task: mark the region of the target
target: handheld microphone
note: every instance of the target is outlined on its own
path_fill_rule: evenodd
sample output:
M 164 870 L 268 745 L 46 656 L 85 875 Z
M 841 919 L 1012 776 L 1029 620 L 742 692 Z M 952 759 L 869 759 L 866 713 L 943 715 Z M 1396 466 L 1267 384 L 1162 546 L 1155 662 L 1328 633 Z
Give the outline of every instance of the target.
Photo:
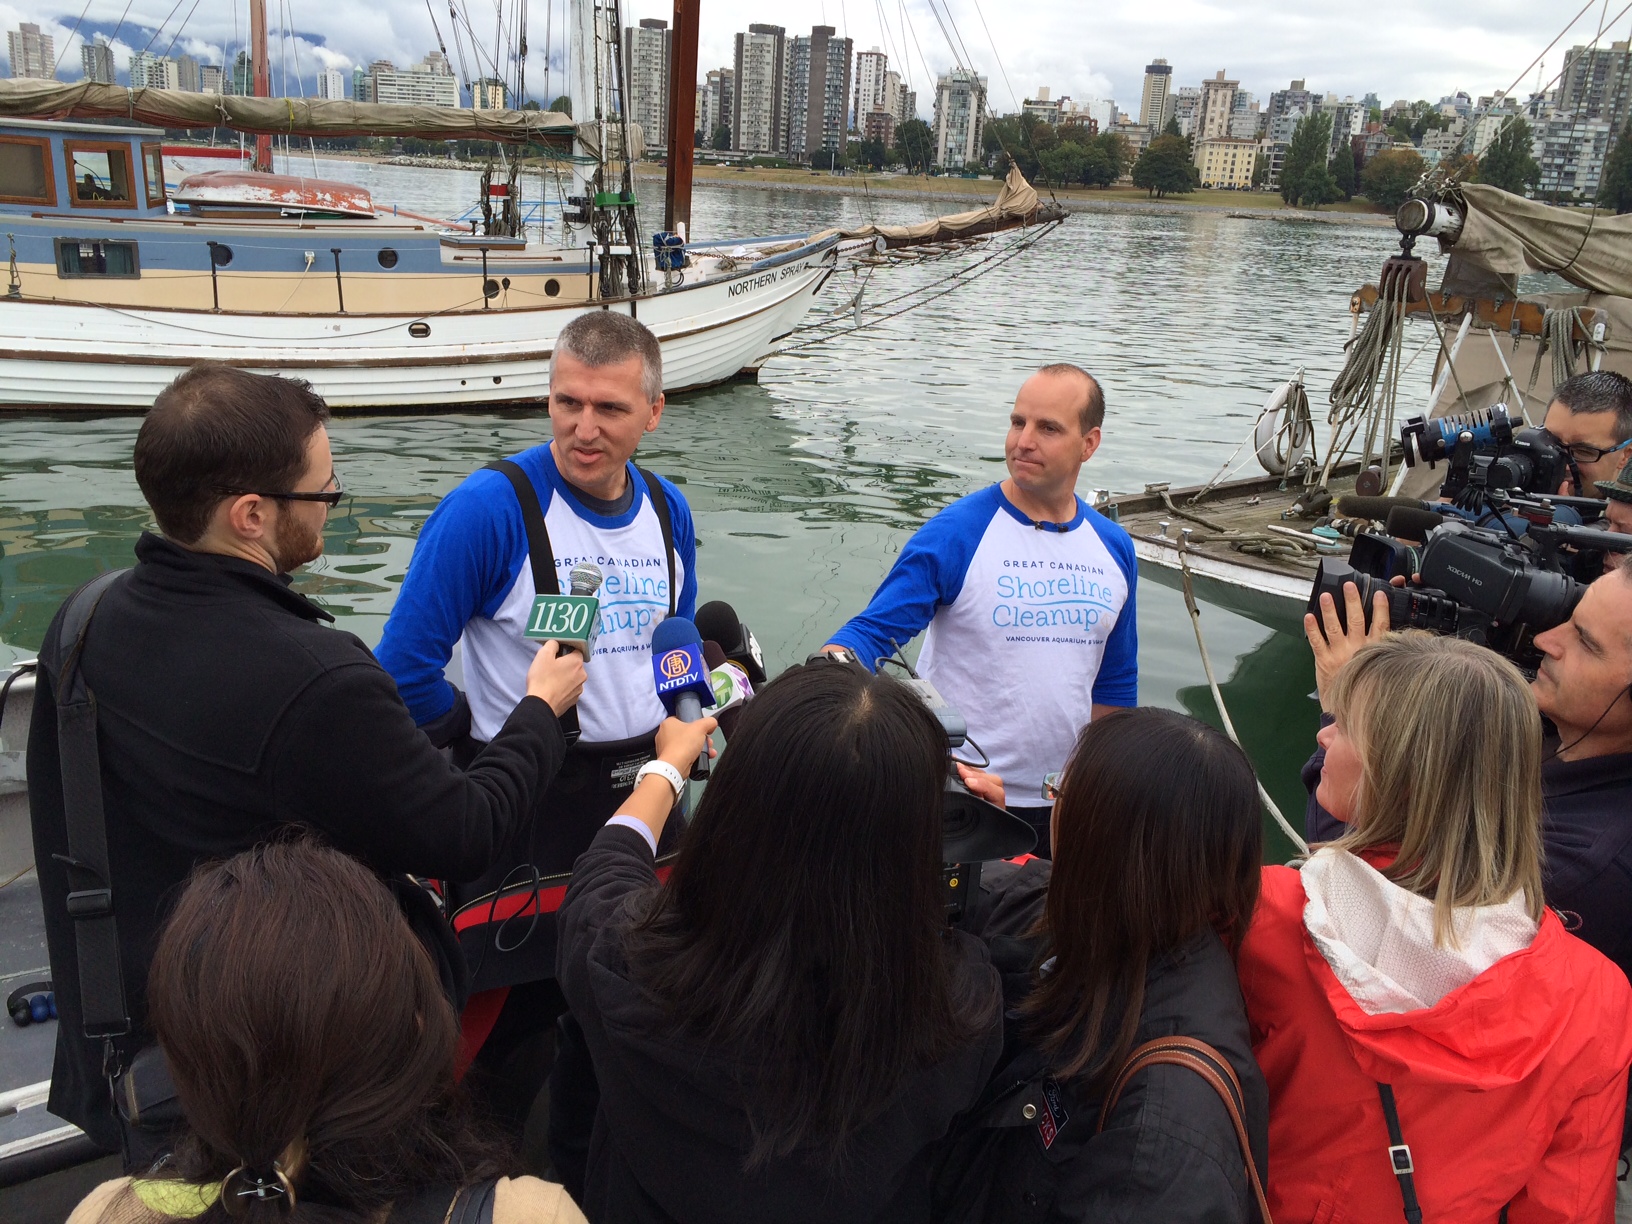
M 747 673 L 738 665 L 728 660 L 719 643 L 709 640 L 704 642 L 704 657 L 716 702 L 714 716 L 718 719 L 721 732 L 730 740 L 745 704 L 755 693 Z
M 598 591 L 603 581 L 603 574 L 599 566 L 590 561 L 581 561 L 572 568 L 569 575 L 570 594 L 537 594 L 524 637 L 556 640 L 563 649 L 577 650 L 586 660 L 591 656 L 600 626 Z
M 701 637 L 719 644 L 726 658 L 735 663 L 746 673 L 753 685 L 764 685 L 767 680 L 762 652 L 757 640 L 732 607 L 724 601 L 713 601 L 698 609 L 695 623 Z
M 703 705 L 715 706 L 715 694 L 709 682 L 701 638 L 693 622 L 680 617 L 668 617 L 655 627 L 652 639 L 652 657 L 657 696 L 669 714 L 687 722 L 701 720 Z M 690 776 L 694 779 L 706 778 L 708 758 L 706 746 Z

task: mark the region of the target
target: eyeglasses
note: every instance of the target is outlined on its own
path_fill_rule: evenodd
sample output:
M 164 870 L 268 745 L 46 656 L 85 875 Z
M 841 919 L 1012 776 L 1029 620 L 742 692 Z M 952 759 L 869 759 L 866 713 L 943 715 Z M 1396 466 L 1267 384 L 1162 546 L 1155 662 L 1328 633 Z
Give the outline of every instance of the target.
M 252 495 L 283 501 L 320 502 L 332 509 L 347 495 L 336 472 L 332 472 L 328 483 L 334 486 L 332 490 L 326 488 L 322 491 L 314 492 L 291 492 L 269 493 L 253 490 L 222 486 L 215 486 L 215 491 L 225 494 L 236 496 Z
M 1619 452 L 1632 445 L 1632 437 L 1606 449 L 1582 443 L 1565 444 L 1560 441 L 1560 445 L 1572 459 L 1579 463 L 1594 463 L 1606 456 Z M 1556 435 L 1552 435 L 1556 441 Z

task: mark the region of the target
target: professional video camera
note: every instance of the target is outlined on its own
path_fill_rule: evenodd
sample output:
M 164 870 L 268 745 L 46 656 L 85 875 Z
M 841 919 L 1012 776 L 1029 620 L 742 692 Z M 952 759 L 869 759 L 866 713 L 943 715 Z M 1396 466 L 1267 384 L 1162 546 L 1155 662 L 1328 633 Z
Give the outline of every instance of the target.
M 1320 594 L 1332 594 L 1340 622 L 1345 619 L 1344 583 L 1357 584 L 1369 624 L 1374 593 L 1381 591 L 1387 598 L 1392 628 L 1414 627 L 1467 639 L 1498 651 L 1524 669 L 1540 663 L 1533 636 L 1568 621 L 1587 584 L 1602 571 L 1606 552 L 1632 553 L 1632 537 L 1594 528 L 1531 520 L 1521 537 L 1500 520 L 1498 528 L 1477 527 L 1455 517 L 1430 530 L 1420 551 L 1374 532 L 1357 535 L 1348 562 L 1321 560 L 1308 606 L 1318 617 Z M 1414 574 L 1404 587 L 1389 584 L 1390 577 Z M 1531 510 L 1537 520 L 1545 514 Z
M 970 793 L 957 773 L 957 764 L 985 770 L 991 762 L 967 732 L 965 717 L 909 665 L 897 643 L 891 641 L 895 654 L 875 660 L 879 667 L 888 666 L 904 673 L 898 678 L 918 695 L 946 732 L 950 747 L 944 800 L 942 854 L 947 924 L 958 926 L 979 884 L 982 862 L 1010 858 L 1030 852 L 1036 846 L 1036 831 L 1025 821 Z M 811 655 L 809 662 L 826 661 L 862 666 L 852 651 L 840 653 Z M 980 759 L 968 760 L 959 755 L 959 749 L 971 749 Z
M 1578 467 L 1563 445 L 1546 430 L 1521 425 L 1517 429 L 1505 405 L 1498 404 L 1487 411 L 1429 419 L 1414 416 L 1401 426 L 1401 442 L 1407 467 L 1423 462 L 1433 469 L 1440 460 L 1449 464 L 1439 495 L 1468 508 L 1475 508 L 1488 493 L 1556 494 L 1564 480 L 1571 477 L 1579 491 L 1582 484 Z

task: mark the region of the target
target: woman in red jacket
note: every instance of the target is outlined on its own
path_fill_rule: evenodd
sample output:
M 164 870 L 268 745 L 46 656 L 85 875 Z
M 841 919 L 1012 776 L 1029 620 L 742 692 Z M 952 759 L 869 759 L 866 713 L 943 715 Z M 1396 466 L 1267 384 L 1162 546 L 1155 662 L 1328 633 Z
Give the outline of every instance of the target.
M 1414 631 L 1384 637 L 1377 632 L 1334 677 L 1322 675 L 1322 704 L 1335 719 L 1319 733 L 1328 753 L 1316 798 L 1350 828 L 1340 841 L 1317 849 L 1300 868 L 1266 867 L 1259 907 L 1238 962 L 1256 1053 L 1270 1090 L 1270 1203 L 1277 1223 L 1363 1221 L 1492 1222 L 1611 1221 L 1632 1043 L 1632 988 L 1614 964 L 1573 936 L 1543 904 L 1540 873 L 1540 722 L 1534 700 L 1518 670 L 1488 649 Z M 1363 634 L 1358 596 L 1350 596 L 1350 637 L 1327 608 L 1329 633 L 1341 655 Z M 1317 662 L 1334 658 L 1320 641 Z

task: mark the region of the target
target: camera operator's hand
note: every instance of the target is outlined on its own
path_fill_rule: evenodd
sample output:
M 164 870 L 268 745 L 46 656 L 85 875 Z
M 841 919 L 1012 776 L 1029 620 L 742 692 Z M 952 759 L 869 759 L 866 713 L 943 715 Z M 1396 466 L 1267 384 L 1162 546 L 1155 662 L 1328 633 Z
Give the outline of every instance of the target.
M 1321 621 L 1312 613 L 1305 613 L 1304 626 L 1314 656 L 1318 696 L 1323 710 L 1329 711 L 1328 697 L 1332 680 L 1342 668 L 1363 646 L 1380 639 L 1389 632 L 1390 624 L 1387 596 L 1380 591 L 1374 594 L 1370 627 L 1366 626 L 1362 600 L 1357 586 L 1351 582 L 1344 584 L 1345 611 L 1344 624 L 1339 623 L 1335 603 L 1329 592 L 1320 595 Z
M 553 639 L 542 642 L 528 670 L 526 692 L 545 701 L 559 718 L 577 703 L 585 684 L 586 674 L 583 656 L 575 650 L 564 650 Z
M 716 718 L 706 717 L 694 722 L 684 722 L 672 716 L 665 719 L 656 731 L 656 757 L 676 767 L 684 775 L 688 774 L 706 748 L 711 757 L 716 754 L 708 738 L 718 725 Z
M 1006 806 L 1005 787 L 1001 776 L 959 763 L 956 765 L 958 775 L 966 789 L 974 796 L 1001 808 Z

